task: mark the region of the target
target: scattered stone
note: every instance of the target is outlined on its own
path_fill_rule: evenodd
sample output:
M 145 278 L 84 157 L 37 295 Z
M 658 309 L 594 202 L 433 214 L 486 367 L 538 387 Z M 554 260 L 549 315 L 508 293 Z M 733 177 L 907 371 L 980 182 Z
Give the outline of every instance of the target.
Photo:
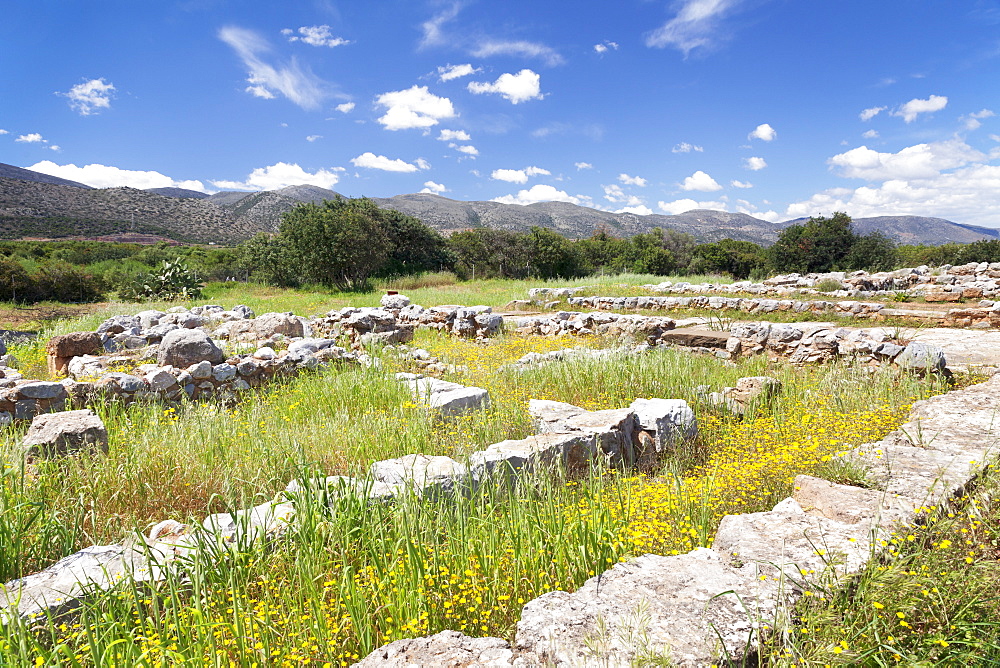
M 224 353 L 205 332 L 197 329 L 179 329 L 168 332 L 164 337 L 159 346 L 157 357 L 157 364 L 161 366 L 171 365 L 175 367 L 186 368 L 203 361 L 215 364 L 222 362 L 225 358 Z
M 43 457 L 48 458 L 68 455 L 86 449 L 93 449 L 104 453 L 108 452 L 108 437 L 106 429 L 100 418 L 90 409 L 40 415 L 34 418 L 30 427 L 22 442 L 28 457 Z

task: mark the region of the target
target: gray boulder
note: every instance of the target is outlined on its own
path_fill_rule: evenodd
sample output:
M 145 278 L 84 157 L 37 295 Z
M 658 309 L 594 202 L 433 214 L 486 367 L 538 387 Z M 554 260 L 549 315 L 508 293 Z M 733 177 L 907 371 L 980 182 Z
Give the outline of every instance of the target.
M 28 457 L 47 457 L 62 456 L 85 449 L 92 448 L 106 453 L 108 449 L 108 438 L 106 429 L 100 418 L 90 409 L 40 415 L 34 418 L 30 427 L 23 440 L 23 445 Z
M 640 398 L 633 401 L 629 408 L 634 411 L 640 427 L 644 430 L 654 432 L 655 451 L 660 452 L 681 440 L 693 438 L 697 435 L 698 429 L 695 414 L 686 401 L 678 399 L 662 399 L 658 398 L 644 399 Z
M 204 331 L 196 329 L 177 329 L 169 332 L 164 336 L 159 346 L 157 357 L 157 364 L 161 366 L 170 365 L 181 368 L 186 368 L 203 361 L 207 361 L 213 364 L 217 364 L 225 360 L 225 356 L 223 352 Z
M 928 372 L 943 372 L 946 366 L 946 358 L 943 350 L 937 346 L 916 342 L 912 342 L 894 359 L 894 363 L 905 369 L 916 370 Z
M 400 458 L 376 462 L 371 465 L 369 473 L 374 480 L 391 485 L 411 486 L 421 496 L 455 493 L 466 486 L 469 476 L 467 468 L 459 462 L 445 456 L 429 456 L 421 454 L 412 454 Z
M 273 312 L 262 314 L 253 320 L 253 330 L 258 339 L 268 339 L 277 334 L 291 338 L 305 336 L 303 324 L 301 320 L 295 316 L 287 313 L 279 313 Z
M 512 650 L 505 640 L 490 637 L 480 638 L 472 638 L 456 631 L 446 630 L 432 636 L 399 640 L 377 649 L 357 663 L 351 668 L 409 668 L 417 666 L 449 666 L 471 668 L 506 668 L 512 666 Z

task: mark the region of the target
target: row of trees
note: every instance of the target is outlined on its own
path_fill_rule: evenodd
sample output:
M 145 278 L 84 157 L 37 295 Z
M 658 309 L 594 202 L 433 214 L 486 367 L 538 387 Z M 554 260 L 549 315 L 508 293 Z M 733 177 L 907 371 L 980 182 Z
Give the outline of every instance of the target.
M 587 239 L 571 240 L 550 229 L 535 227 L 526 233 L 482 227 L 455 233 L 446 239 L 413 217 L 379 208 L 370 200 L 339 198 L 319 205 L 306 203 L 285 214 L 278 235 L 261 235 L 237 248 L 235 261 L 245 277 L 285 286 L 311 282 L 347 290 L 363 289 L 370 279 L 449 269 L 462 278 L 569 278 L 601 273 L 638 273 L 659 274 L 724 273 L 740 279 L 789 272 L 823 272 L 835 270 L 887 270 L 903 264 L 935 264 L 977 261 L 1000 261 L 1000 241 L 937 247 L 900 247 L 879 231 L 862 236 L 853 231 L 851 218 L 843 213 L 810 219 L 782 230 L 775 244 L 767 248 L 751 242 L 729 239 L 699 244 L 691 234 L 659 229 L 622 240 L 602 230 Z

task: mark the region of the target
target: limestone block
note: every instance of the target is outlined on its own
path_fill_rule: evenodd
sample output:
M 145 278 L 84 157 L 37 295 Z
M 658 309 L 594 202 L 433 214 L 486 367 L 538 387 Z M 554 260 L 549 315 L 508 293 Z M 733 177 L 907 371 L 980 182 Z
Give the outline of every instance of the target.
M 455 631 L 446 630 L 432 636 L 399 640 L 377 649 L 357 663 L 353 664 L 352 668 L 411 668 L 415 666 L 450 666 L 468 668 L 505 668 L 513 666 L 512 661 L 513 653 L 507 641 L 497 638 L 472 638 Z
M 656 398 L 646 399 L 638 398 L 631 403 L 629 407 L 635 413 L 638 424 L 642 429 L 654 432 L 654 444 L 656 452 L 660 452 L 681 440 L 694 438 L 698 432 L 697 421 L 694 413 L 686 401 L 678 399 L 662 399 Z
M 167 333 L 159 345 L 157 363 L 161 366 L 171 365 L 177 367 L 186 368 L 203 361 L 216 364 L 221 362 L 226 358 L 222 351 L 205 332 L 198 329 L 177 329 Z
M 100 418 L 91 409 L 46 414 L 35 417 L 22 442 L 28 457 L 46 457 L 61 456 L 88 448 L 92 448 L 106 453 L 108 449 L 108 438 L 106 429 Z
M 421 497 L 462 492 L 470 482 L 468 469 L 460 463 L 450 458 L 442 456 L 429 456 L 421 454 L 411 454 L 400 458 L 376 462 L 371 465 L 369 473 L 374 480 L 391 485 L 398 485 L 410 487 Z

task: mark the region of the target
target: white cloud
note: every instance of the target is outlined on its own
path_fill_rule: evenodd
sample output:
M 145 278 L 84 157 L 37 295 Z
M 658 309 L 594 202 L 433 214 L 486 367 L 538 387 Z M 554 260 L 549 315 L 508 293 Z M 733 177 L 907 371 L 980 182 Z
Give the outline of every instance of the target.
M 333 36 L 329 25 L 316 25 L 299 27 L 297 32 L 291 29 L 283 29 L 281 33 L 287 36 L 289 42 L 295 42 L 300 41 L 309 45 L 319 47 L 323 46 L 330 47 L 334 47 L 349 44 L 350 41 L 342 38 Z
M 920 113 L 931 113 L 945 108 L 948 102 L 947 96 L 930 95 L 928 99 L 913 99 L 891 112 L 891 115 L 903 118 L 904 122 L 909 123 L 913 122 Z
M 415 172 L 422 168 L 419 159 L 415 165 L 399 159 L 391 159 L 385 156 L 380 155 L 376 155 L 370 152 L 366 152 L 350 160 L 351 163 L 360 168 L 376 169 L 384 171 L 408 173 Z
M 739 5 L 743 0 L 685 0 L 675 17 L 648 35 L 646 39 L 646 46 L 660 48 L 671 46 L 683 51 L 686 56 L 694 49 L 700 47 L 710 47 L 719 35 L 718 25 L 721 19 L 732 9 Z
M 442 129 L 437 139 L 440 141 L 470 141 L 471 137 L 468 133 L 462 130 L 458 130 Z
M 481 71 L 481 68 L 475 68 L 470 64 L 466 64 L 439 66 L 437 70 L 440 82 L 445 82 L 470 75 Z
M 470 82 L 467 87 L 469 91 L 476 94 L 491 93 L 497 93 L 514 104 L 534 99 L 540 99 L 544 97 L 540 91 L 540 75 L 529 69 L 524 69 L 516 74 L 504 73 L 494 83 L 480 82 Z
M 696 152 L 702 152 L 704 151 L 703 147 L 696 145 L 691 144 L 687 142 L 682 142 L 682 143 L 675 145 L 671 150 L 672 153 L 689 153 L 693 151 Z
M 491 179 L 515 183 L 525 184 L 529 177 L 544 175 L 546 176 L 551 175 L 551 171 L 535 166 L 530 166 L 522 170 L 510 169 L 498 169 L 493 171 L 491 175 Z
M 338 105 L 334 108 L 338 111 L 345 114 L 351 112 L 356 106 L 354 102 L 347 102 Z
M 47 148 L 56 152 L 60 152 L 62 148 L 58 145 L 51 145 L 47 147 Z
M 376 120 L 388 130 L 396 130 L 416 128 L 426 129 L 437 124 L 440 120 L 457 116 L 450 99 L 429 93 L 427 86 L 414 86 L 409 89 L 384 93 L 376 97 L 376 106 L 386 107 L 386 113 Z
M 233 48 L 249 71 L 246 81 L 250 84 L 245 91 L 257 97 L 274 100 L 277 92 L 304 109 L 316 109 L 327 95 L 324 82 L 309 71 L 301 68 L 294 59 L 287 66 L 277 67 L 264 61 L 263 56 L 271 51 L 267 41 L 253 31 L 233 26 L 228 26 L 221 29 L 218 34 L 219 38 Z
M 454 143 L 450 143 L 449 147 L 454 149 L 460 152 L 470 156 L 476 156 L 480 154 L 477 148 L 471 145 L 458 145 Z
M 419 46 L 423 48 L 445 44 L 449 41 L 443 30 L 443 26 L 455 18 L 461 9 L 461 2 L 454 2 L 450 7 L 442 11 L 421 25 L 423 32 L 423 36 Z
M 414 162 L 420 170 L 428 170 L 432 167 L 429 162 L 422 158 L 418 157 Z
M 445 192 L 449 192 L 449 189 L 442 184 L 437 183 L 433 181 L 428 181 L 424 183 L 424 188 L 419 192 L 422 193 L 434 194 L 439 195 Z
M 974 164 L 926 179 L 892 179 L 874 187 L 865 186 L 854 189 L 834 188 L 815 194 L 810 199 L 790 204 L 785 212 L 788 217 L 829 214 L 835 211 L 845 211 L 854 217 L 885 215 L 913 215 L 941 217 L 961 223 L 994 227 L 1000 213 L 1000 165 Z
M 67 92 L 60 94 L 68 98 L 70 107 L 82 115 L 91 115 L 110 108 L 110 103 L 116 90 L 115 86 L 101 78 L 89 80 L 74 86 Z
M 645 187 L 647 184 L 647 180 L 638 176 L 631 176 L 625 173 L 623 173 L 618 176 L 618 181 L 626 185 L 631 185 L 641 187 Z
M 553 201 L 567 202 L 575 204 L 588 204 L 588 199 L 581 196 L 573 196 L 550 185 L 542 184 L 536 184 L 529 189 L 520 191 L 515 195 L 507 195 L 495 198 L 491 201 L 512 204 L 527 205 L 540 202 Z
M 597 44 L 593 46 L 594 51 L 599 54 L 603 54 L 609 50 L 618 50 L 619 44 L 613 41 L 605 40 L 604 42 Z
M 680 185 L 681 189 L 688 191 L 699 191 L 708 192 L 721 190 L 723 187 L 704 171 L 698 170 L 690 176 L 686 177 Z
M 748 189 L 753 187 L 752 183 L 737 180 L 733 180 L 730 185 L 733 187 L 743 189 Z
M 29 133 L 31 134 L 19 135 L 15 140 L 15 142 L 24 143 L 47 143 L 47 142 L 40 133 Z
M 5 129 L 0 129 L 0 135 L 4 135 L 9 134 L 9 133 L 10 132 Z
M 273 190 L 294 185 L 313 185 L 327 189 L 331 189 L 339 181 L 339 177 L 335 172 L 344 170 L 341 168 L 319 169 L 311 173 L 303 169 L 296 163 L 279 162 L 266 167 L 254 169 L 248 176 L 245 181 L 211 181 L 212 185 L 218 188 L 242 190 Z
M 745 168 L 754 171 L 758 171 L 767 167 L 767 163 L 763 158 L 754 156 L 744 159 L 744 164 Z
M 321 135 L 310 135 L 305 138 L 309 142 L 314 142 L 319 139 L 320 139 L 324 137 Z
M 542 44 L 525 41 L 513 41 L 485 40 L 479 44 L 471 51 L 471 55 L 480 58 L 486 58 L 499 55 L 504 56 L 516 56 L 540 59 L 550 66 L 562 65 L 565 61 L 561 55 L 553 49 Z
M 164 187 L 178 187 L 201 191 L 205 191 L 205 186 L 198 180 L 176 180 L 156 171 L 143 171 L 125 170 L 96 163 L 79 167 L 74 164 L 59 165 L 46 159 L 33 165 L 27 169 L 75 181 L 98 188 L 105 188 L 125 186 L 142 189 Z
M 629 206 L 616 210 L 615 213 L 629 213 L 639 215 L 650 215 L 654 213 L 649 207 L 643 204 L 633 206 Z
M 699 202 L 689 198 L 685 198 L 668 202 L 660 201 L 656 204 L 660 210 L 670 215 L 677 215 L 695 209 L 726 210 L 727 207 L 725 202 L 719 201 L 707 201 Z
M 873 129 L 870 129 L 863 133 L 862 137 L 866 139 L 873 139 L 879 137 L 879 132 Z
M 610 202 L 615 203 L 627 201 L 627 196 L 619 185 L 615 184 L 602 186 L 605 194 L 604 198 Z
M 883 111 L 887 109 L 887 107 L 881 106 L 863 109 L 860 113 L 859 118 L 863 121 L 869 121 Z
M 959 120 L 963 122 L 965 129 L 970 131 L 978 129 L 982 125 L 981 120 L 987 118 L 995 116 L 995 114 L 992 110 L 986 109 L 981 110 L 961 117 Z
M 895 179 L 911 179 L 930 178 L 938 175 L 943 170 L 960 167 L 970 163 L 982 161 L 985 156 L 958 139 L 926 144 L 919 144 L 905 148 L 896 153 L 882 153 L 862 146 L 831 157 L 828 162 L 831 166 L 839 168 L 842 176 L 873 181 L 881 181 Z
M 776 138 L 776 132 L 773 127 L 766 123 L 758 125 L 748 136 L 748 139 L 759 139 L 766 142 L 770 142 Z
M 594 166 L 590 163 L 584 162 L 575 162 L 574 165 L 579 172 L 579 170 L 592 169 Z

